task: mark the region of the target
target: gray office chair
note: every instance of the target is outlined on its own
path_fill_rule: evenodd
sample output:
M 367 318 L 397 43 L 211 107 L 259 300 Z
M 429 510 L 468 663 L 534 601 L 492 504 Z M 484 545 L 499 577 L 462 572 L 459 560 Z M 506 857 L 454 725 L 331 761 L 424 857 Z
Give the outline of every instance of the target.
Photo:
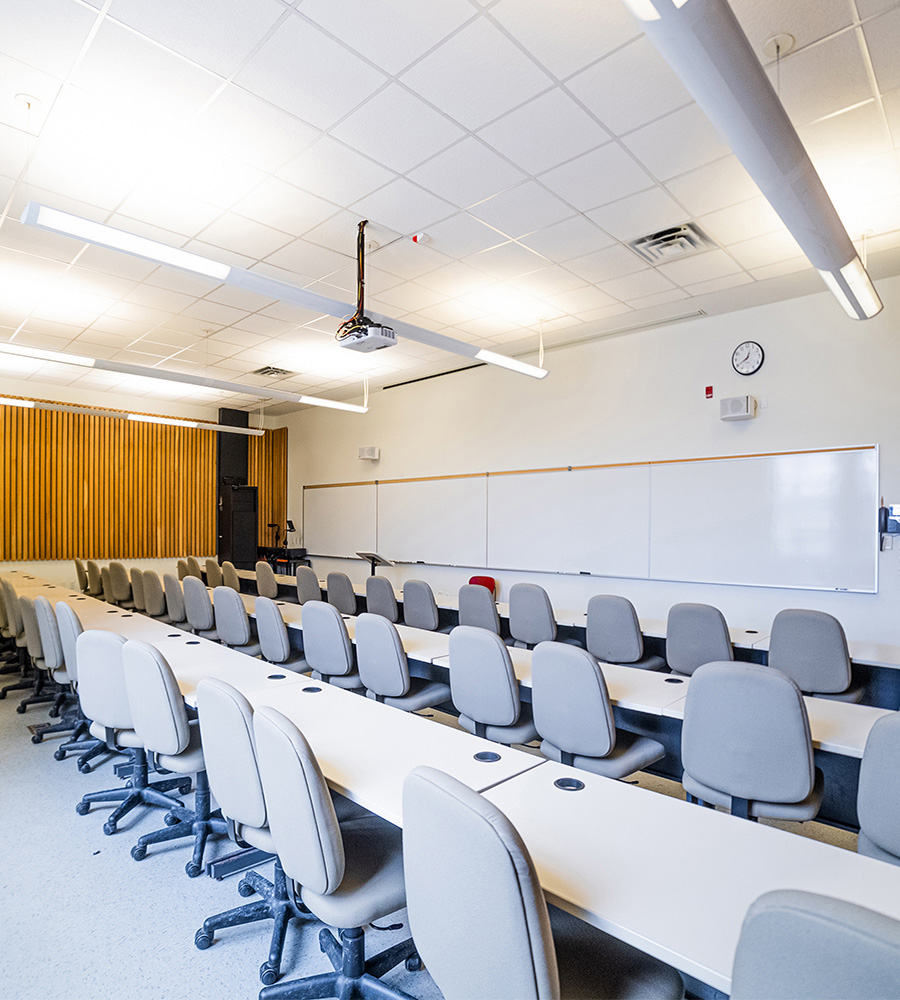
M 103 591 L 101 573 L 98 564 L 92 560 L 88 560 L 86 564 L 88 579 L 88 589 L 86 593 L 90 596 L 101 598 Z
M 19 610 L 26 640 L 26 648 L 33 674 L 33 681 L 31 687 L 31 695 L 21 700 L 16 707 L 17 713 L 24 714 L 29 706 L 51 702 L 55 703 L 57 699 L 58 689 L 46 690 L 51 679 L 47 669 L 32 597 L 22 595 L 18 598 Z
M 89 581 L 84 563 L 79 559 L 75 557 L 74 562 L 76 573 L 78 587 L 82 593 L 87 593 L 89 588 Z
M 337 608 L 329 603 L 318 601 L 309 601 L 303 607 L 302 631 L 305 657 L 315 679 L 322 680 L 346 689 L 361 689 L 363 684 L 355 667 L 354 651 L 348 635 L 346 626 Z
M 733 660 L 733 650 L 724 616 L 717 608 L 705 604 L 681 603 L 672 606 L 668 614 L 666 636 L 666 661 L 672 672 L 684 675 L 692 675 L 697 668 L 706 663 Z
M 207 590 L 202 581 L 189 575 L 184 578 L 182 582 L 186 617 L 191 630 L 202 637 L 214 641 L 219 641 L 212 603 Z
M 187 570 L 189 575 L 193 576 L 202 581 L 202 572 L 200 564 L 197 558 L 193 556 L 188 556 L 186 559 Z
M 255 564 L 257 595 L 275 600 L 278 595 L 278 584 L 273 570 L 270 564 L 264 560 L 260 560 Z
M 299 672 L 307 671 L 308 667 L 303 652 L 292 648 L 288 631 L 278 604 L 269 598 L 257 597 L 254 610 L 258 636 L 262 657 L 268 662 Z
M 234 566 L 230 561 L 224 561 L 222 564 L 223 584 L 238 592 L 241 591 L 240 579 Z
M 371 576 L 366 579 L 366 607 L 368 613 L 378 615 L 392 623 L 396 623 L 400 617 L 392 583 L 386 577 Z
M 395 625 L 387 619 L 377 614 L 364 613 L 357 619 L 355 637 L 358 672 L 368 697 L 396 708 L 413 711 L 441 704 L 450 700 L 450 688 L 448 684 L 410 676 L 407 657 Z
M 520 702 L 517 682 L 507 647 L 497 634 L 469 626 L 457 626 L 450 634 L 449 642 L 451 695 L 453 703 L 459 713 L 459 724 L 469 732 L 502 744 L 525 743 L 537 739 L 538 733 L 533 721 L 531 705 Z
M 509 597 L 509 620 L 510 634 L 517 648 L 532 648 L 537 644 L 544 641 L 555 641 L 557 633 L 557 627 L 551 603 L 545 590 L 536 584 L 526 583 L 518 583 L 511 587 Z
M 164 624 L 172 624 L 169 616 L 165 594 L 158 574 L 152 570 L 147 570 L 142 573 L 142 581 L 143 597 L 146 615 Z
M 143 572 L 138 568 L 134 567 L 130 571 L 129 575 L 130 579 L 133 605 L 135 610 L 142 613 L 145 612 L 146 608 L 143 592 Z
M 189 631 L 190 627 L 188 623 L 182 586 L 178 579 L 173 574 L 165 574 L 163 580 L 166 614 L 172 625 L 180 629 Z
M 403 585 L 403 610 L 404 624 L 411 627 L 435 631 L 439 629 L 439 614 L 431 587 L 427 582 L 419 580 L 407 580 Z
M 475 584 L 464 584 L 459 588 L 458 603 L 458 624 L 486 629 L 500 635 L 500 625 L 499 616 L 492 592 L 484 586 Z
M 316 573 L 308 566 L 299 566 L 296 571 L 297 597 L 300 604 L 302 605 L 311 600 L 321 600 L 321 591 Z
M 860 766 L 857 802 L 857 813 L 859 822 L 858 853 L 900 866 L 900 797 L 897 793 L 897 777 L 900 773 L 900 712 L 881 717 L 870 730 Z
M 42 594 L 34 597 L 33 608 L 39 634 L 45 668 L 48 674 L 58 686 L 59 692 L 50 713 L 54 717 L 62 714 L 61 721 L 39 730 L 32 735 L 32 743 L 40 744 L 45 736 L 66 732 L 71 733 L 76 739 L 87 731 L 87 721 L 79 709 L 72 678 L 67 670 L 64 652 L 55 613 L 51 604 Z M 70 710 L 62 713 L 68 704 Z
M 210 791 L 200 738 L 199 722 L 189 720 L 182 696 L 169 664 L 157 649 L 142 641 L 128 640 L 122 649 L 124 681 L 135 732 L 146 750 L 153 753 L 157 768 L 183 775 L 196 775 L 194 810 L 174 809 L 166 817 L 168 826 L 141 836 L 131 851 L 133 860 L 143 860 L 149 845 L 193 836 L 193 854 L 185 869 L 190 878 L 201 874 L 206 841 L 212 835 L 227 835 L 227 825 L 219 812 L 211 813 Z
M 27 645 L 27 639 L 21 613 L 18 596 L 12 583 L 6 577 L 0 577 L 0 582 L 7 619 L 7 626 L 2 634 L 12 645 L 17 657 L 20 680 L 4 685 L 0 692 L 0 700 L 5 699 L 7 694 L 11 691 L 32 689 L 34 681 Z
M 126 639 L 115 633 L 97 630 L 87 630 L 77 637 L 77 647 L 79 695 L 84 713 L 91 720 L 90 733 L 110 746 L 125 752 L 131 757 L 132 767 L 128 786 L 102 791 L 86 793 L 76 807 L 78 815 L 85 815 L 94 802 L 120 802 L 103 826 L 104 834 L 111 835 L 116 832 L 118 822 L 128 813 L 139 805 L 158 806 L 171 810 L 184 808 L 184 803 L 166 793 L 176 788 L 186 795 L 191 789 L 191 780 L 182 776 L 150 783 L 147 755 L 142 742 L 135 730 L 125 687 L 122 652 Z
M 112 580 L 108 565 L 100 569 L 102 595 L 102 599 L 106 602 L 112 604 L 116 603 L 112 585 Z
M 124 608 L 133 609 L 134 604 L 129 573 L 123 563 L 114 561 L 109 564 L 110 583 L 113 597 L 116 604 Z
M 405 895 L 400 828 L 371 814 L 340 822 L 318 763 L 303 735 L 289 719 L 270 707 L 259 707 L 254 716 L 254 733 L 270 831 L 284 871 L 298 887 L 300 903 L 325 924 L 339 929 L 340 941 L 326 928 L 319 932 L 320 947 L 331 962 L 335 971 L 263 988 L 259 999 L 294 998 L 354 997 L 376 1000 L 392 997 L 409 1000 L 408 994 L 392 989 L 379 978 L 402 961 L 419 965 L 412 939 L 404 941 L 366 960 L 364 948 L 364 926 L 405 906 Z
M 222 570 L 218 563 L 215 559 L 205 559 L 206 582 L 208 587 L 213 588 L 224 585 L 224 580 Z
M 546 641 L 535 648 L 532 658 L 532 704 L 535 726 L 542 739 L 541 752 L 550 759 L 616 779 L 641 770 L 665 756 L 665 747 L 655 740 L 616 728 L 605 679 L 597 662 L 590 652 L 572 645 Z
M 612 595 L 596 595 L 588 601 L 587 612 L 586 645 L 588 651 L 601 662 L 624 665 L 647 670 L 664 670 L 666 665 L 665 660 L 661 657 L 645 653 L 639 621 L 634 607 L 630 601 L 623 597 Z
M 353 586 L 347 574 L 340 572 L 332 572 L 327 574 L 326 581 L 326 588 L 327 602 L 337 608 L 342 614 L 357 615 L 357 603 Z
M 81 773 L 90 773 L 91 769 L 89 761 L 108 752 L 105 740 L 93 737 L 90 733 L 90 720 L 85 716 L 79 698 L 79 710 L 83 721 L 75 728 L 70 741 L 57 748 L 54 752 L 54 760 L 64 760 L 70 752 L 78 753 L 77 766 Z M 77 638 L 84 630 L 76 613 L 68 603 L 61 601 L 56 604 L 56 620 L 67 673 L 76 694 L 78 690 L 77 675 Z
M 846 637 L 840 622 L 831 615 L 819 611 L 796 609 L 786 609 L 775 615 L 769 641 L 768 664 L 791 677 L 804 693 L 828 699 L 849 702 L 859 702 L 864 694 L 864 685 L 852 683 L 851 663 Z
M 823 773 L 814 767 L 809 722 L 801 691 L 790 678 L 770 667 L 752 663 L 725 661 L 705 664 L 694 672 L 687 692 L 682 732 L 683 786 L 689 800 L 730 807 L 732 814 L 755 820 L 760 817 L 800 821 L 815 818 L 821 804 L 823 792 Z
M 734 959 L 731 999 L 740 1000 L 864 1000 L 897 996 L 900 979 L 900 921 L 847 901 L 798 890 L 785 889 L 765 893 L 751 905 L 744 920 Z
M 562 998 L 683 998 L 683 982 L 677 971 L 554 907 L 548 907 L 529 852 L 515 828 L 499 809 L 463 783 L 433 768 L 420 766 L 410 772 L 403 786 L 403 851 L 409 921 L 416 947 L 445 1000 L 558 1000 Z
M 179 581 L 183 581 L 190 574 L 187 562 L 184 560 L 177 560 L 177 573 Z
M 261 653 L 260 644 L 251 627 L 249 618 L 240 595 L 230 588 L 222 586 L 215 589 L 213 593 L 213 603 L 215 622 L 215 629 L 221 642 L 229 647 L 252 657 L 258 657 Z

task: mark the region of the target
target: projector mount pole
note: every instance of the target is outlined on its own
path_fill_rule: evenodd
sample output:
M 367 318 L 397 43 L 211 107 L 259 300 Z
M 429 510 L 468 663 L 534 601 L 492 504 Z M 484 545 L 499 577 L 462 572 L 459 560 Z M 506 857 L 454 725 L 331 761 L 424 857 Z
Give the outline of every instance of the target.
M 358 226 L 357 253 L 357 308 L 355 314 L 340 324 L 336 332 L 336 337 L 339 341 L 360 328 L 364 328 L 370 325 L 370 321 L 364 316 L 365 256 L 365 229 L 368 220 L 362 220 Z

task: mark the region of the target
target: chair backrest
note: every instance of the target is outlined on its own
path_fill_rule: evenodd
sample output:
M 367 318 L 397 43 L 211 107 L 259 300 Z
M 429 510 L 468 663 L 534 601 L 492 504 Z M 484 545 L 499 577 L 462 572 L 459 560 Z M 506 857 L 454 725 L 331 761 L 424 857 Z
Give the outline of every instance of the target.
M 296 571 L 297 595 L 299 603 L 302 605 L 311 600 L 321 600 L 321 591 L 316 573 L 310 566 L 299 566 Z
M 109 563 L 110 582 L 114 600 L 118 602 L 130 601 L 132 597 L 131 585 L 128 571 L 122 562 L 115 561 Z
M 517 722 L 520 712 L 518 687 L 508 650 L 498 635 L 485 630 L 469 626 L 458 626 L 450 634 L 449 643 L 451 697 L 454 705 L 460 713 L 479 723 L 498 726 L 512 725 Z
M 672 606 L 668 614 L 666 636 L 666 662 L 673 671 L 690 676 L 700 666 L 706 663 L 733 660 L 733 651 L 725 619 L 718 609 L 709 605 L 694 603 L 681 603 Z
M 255 616 L 259 641 L 263 656 L 266 661 L 273 663 L 281 663 L 287 660 L 291 655 L 291 648 L 288 631 L 279 607 L 273 600 L 263 597 L 257 597 L 255 603 Z
M 56 603 L 56 618 L 67 672 L 71 680 L 77 683 L 78 678 L 77 671 L 78 662 L 77 657 L 77 638 L 84 630 L 80 620 L 74 609 L 65 602 L 61 601 Z
M 157 573 L 152 570 L 145 570 L 142 575 L 143 596 L 146 614 L 152 617 L 161 617 L 166 616 L 167 610 L 166 600 L 161 581 Z
M 130 570 L 130 578 L 132 598 L 136 610 L 141 611 L 146 610 L 146 606 L 143 591 L 143 572 L 139 569 L 135 567 Z
M 188 563 L 184 560 L 177 560 L 177 574 L 180 581 L 189 575 Z
M 846 636 L 839 621 L 828 613 L 801 609 L 786 609 L 775 615 L 769 641 L 768 664 L 791 677 L 804 692 L 839 693 L 845 691 L 851 682 L 851 664 Z
M 392 583 L 385 577 L 371 576 L 366 579 L 366 598 L 367 612 L 383 617 L 392 623 L 397 623 L 399 616 L 398 607 Z
M 182 582 L 186 617 L 189 624 L 194 630 L 211 630 L 215 628 L 215 621 L 213 607 L 207 589 L 201 580 L 189 575 L 184 578 Z
M 644 654 L 643 640 L 639 622 L 634 606 L 627 598 L 614 595 L 596 595 L 588 601 L 587 612 L 586 643 L 588 651 L 600 661 L 618 664 L 628 664 L 641 660 Z
M 781 803 L 800 802 L 811 793 L 814 783 L 814 765 L 808 716 L 802 694 L 796 684 L 784 674 L 767 666 L 744 662 L 724 661 L 705 664 L 696 670 L 687 691 L 682 732 L 682 760 L 685 771 L 703 784 L 735 797 Z
M 241 588 L 240 583 L 240 579 L 232 562 L 228 561 L 222 562 L 223 585 L 227 586 L 234 590 L 240 592 Z
M 215 628 L 220 640 L 228 646 L 241 646 L 251 642 L 251 630 L 248 616 L 240 595 L 230 588 L 222 586 L 215 588 L 213 595 L 213 603 L 215 623 Z
M 403 586 L 403 610 L 404 624 L 411 627 L 429 630 L 437 630 L 439 623 L 439 615 L 432 589 L 427 582 L 419 580 L 407 580 Z
M 186 559 L 186 563 L 189 575 L 191 575 L 201 580 L 202 580 L 202 570 L 199 561 L 193 556 L 188 556 Z
M 86 592 L 89 586 L 87 574 L 84 564 L 80 559 L 75 558 L 74 561 L 78 586 L 82 592 Z
M 88 577 L 88 593 L 92 596 L 99 596 L 103 590 L 100 569 L 97 563 L 92 560 L 88 560 L 86 565 Z
M 4 600 L 8 621 L 8 626 L 13 635 L 17 637 L 21 636 L 24 632 L 24 628 L 18 596 L 12 583 L 6 577 L 0 580 L 4 595 Z
M 347 574 L 340 572 L 332 572 L 327 574 L 326 583 L 327 602 L 335 607 L 343 614 L 356 615 L 357 611 L 357 604 L 353 586 Z
M 531 645 L 544 641 L 552 641 L 556 639 L 557 629 L 553 609 L 546 591 L 540 586 L 530 583 L 518 583 L 511 587 L 509 597 L 509 611 L 510 633 L 515 640 Z
M 190 728 L 186 708 L 178 685 L 170 666 L 158 649 L 143 641 L 128 640 L 122 648 L 124 678 L 134 729 L 145 748 L 157 753 L 176 755 L 185 750 L 190 742 Z
M 43 659 L 43 652 L 36 614 L 35 614 L 33 598 L 26 596 L 19 596 L 19 608 L 23 624 L 26 641 L 26 646 L 28 653 L 32 660 Z
M 205 559 L 206 580 L 207 585 L 213 588 L 223 585 L 224 581 L 222 570 L 215 559 Z
M 566 753 L 594 757 L 606 757 L 615 748 L 616 730 L 606 682 L 595 658 L 586 650 L 566 643 L 544 642 L 535 647 L 532 658 L 532 704 L 535 726 L 542 738 Z
M 558 1000 L 560 991 L 556 957 L 545 898 L 529 854 L 516 829 L 499 809 L 460 781 L 433 768 L 420 766 L 410 772 L 403 786 L 403 856 L 409 924 L 418 951 L 446 1000 L 469 1000 L 475 996 L 507 1000 Z
M 402 697 L 410 691 L 410 679 L 407 657 L 395 625 L 386 618 L 377 614 L 365 613 L 357 618 L 355 636 L 357 667 L 363 685 L 377 696 L 390 697 Z
M 481 586 L 488 589 L 491 593 L 492 598 L 496 601 L 497 591 L 497 583 L 496 579 L 490 576 L 476 575 L 469 578 L 468 584 Z
M 133 723 L 125 685 L 122 664 L 122 648 L 126 642 L 125 638 L 115 633 L 99 630 L 86 630 L 79 635 L 76 642 L 76 653 L 78 664 L 78 690 L 82 709 L 86 717 L 109 729 L 133 729 Z
M 487 629 L 498 634 L 500 630 L 499 616 L 492 592 L 482 585 L 470 584 L 463 584 L 459 589 L 458 604 L 458 624 Z
M 182 586 L 178 579 L 173 574 L 165 574 L 163 580 L 166 614 L 174 624 L 186 622 L 186 615 L 184 597 Z
M 269 827 L 284 873 L 312 892 L 326 895 L 335 892 L 344 878 L 345 859 L 341 834 L 332 799 L 316 759 L 305 738 L 293 723 L 272 707 L 260 707 L 254 715 L 254 729 L 260 773 L 265 796 Z
M 101 580 L 102 596 L 103 600 L 109 603 L 115 603 L 115 599 L 112 587 L 111 575 L 108 566 L 101 568 L 100 572 Z
M 276 599 L 278 592 L 278 587 L 274 572 L 270 564 L 263 560 L 259 560 L 255 566 L 257 591 L 259 596 L 267 597 L 271 599 Z
M 196 697 L 205 765 L 212 793 L 225 816 L 238 823 L 259 828 L 267 825 L 266 806 L 259 774 L 253 730 L 253 710 L 244 695 L 230 685 L 216 678 L 206 677 L 197 686 Z
M 797 1000 L 823 1000 L 828 997 L 855 1000 L 896 996 L 900 979 L 900 921 L 847 901 L 798 890 L 784 889 L 765 893 L 751 905 L 744 920 L 734 959 L 731 1000 L 756 1000 L 760 997 Z
M 34 609 L 46 668 L 51 671 L 56 671 L 66 667 L 65 655 L 55 612 L 50 602 L 42 595 L 37 595 L 34 600 Z
M 323 674 L 336 675 L 346 675 L 354 670 L 354 659 L 353 648 L 348 635 L 346 626 L 338 609 L 329 603 L 318 601 L 311 601 L 304 605 L 302 622 L 304 653 L 307 663 L 311 669 Z
M 10 628 L 10 621 L 6 609 L 6 597 L 4 591 L 5 578 L 0 577 L 0 626 L 6 628 Z
M 869 732 L 859 771 L 857 810 L 860 830 L 857 849 L 859 853 L 879 858 L 900 865 L 900 796 L 896 792 L 897 778 L 900 773 L 900 713 L 893 712 L 879 719 Z

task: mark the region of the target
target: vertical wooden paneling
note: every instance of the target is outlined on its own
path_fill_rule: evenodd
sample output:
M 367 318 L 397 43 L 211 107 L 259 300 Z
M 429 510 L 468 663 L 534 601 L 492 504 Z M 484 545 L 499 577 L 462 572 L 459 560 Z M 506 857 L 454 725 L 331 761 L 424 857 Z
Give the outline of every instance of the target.
M 260 544 L 267 545 L 273 542 L 273 531 L 266 526 L 271 522 L 284 527 L 287 516 L 287 450 L 288 432 L 287 428 L 268 429 L 262 437 L 250 437 L 249 448 L 249 466 L 248 485 L 258 487 L 258 527 Z
M 130 421 L 117 418 L 0 405 L 0 561 L 83 558 L 155 558 L 214 551 L 215 473 L 215 432 Z

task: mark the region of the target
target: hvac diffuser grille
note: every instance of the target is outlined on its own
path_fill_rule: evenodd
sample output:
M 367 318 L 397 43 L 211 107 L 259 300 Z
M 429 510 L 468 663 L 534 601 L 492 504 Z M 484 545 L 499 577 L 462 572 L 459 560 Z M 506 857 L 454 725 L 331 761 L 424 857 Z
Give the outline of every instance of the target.
M 629 246 L 643 258 L 652 264 L 662 263 L 704 251 L 716 245 L 694 222 L 681 225 L 643 236 L 629 242 Z
M 272 366 L 264 366 L 251 372 L 250 374 L 265 377 L 276 378 L 280 378 L 297 374 L 288 370 Z

